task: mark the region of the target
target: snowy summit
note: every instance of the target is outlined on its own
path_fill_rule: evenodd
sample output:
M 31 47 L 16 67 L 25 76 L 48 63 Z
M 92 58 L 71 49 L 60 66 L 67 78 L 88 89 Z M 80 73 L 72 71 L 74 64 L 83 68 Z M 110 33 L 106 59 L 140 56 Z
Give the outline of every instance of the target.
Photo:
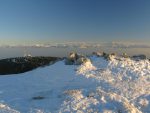
M 148 59 L 142 60 L 135 60 L 130 58 L 126 58 L 114 56 L 108 60 L 101 56 L 94 55 L 87 58 L 81 58 L 82 64 L 78 65 L 72 63 L 71 65 L 66 65 L 64 60 L 56 62 L 55 64 L 24 73 L 21 74 L 0 76 L 0 113 L 143 113 L 150 113 L 150 62 Z M 74 62 L 74 60 L 69 59 L 69 60 Z

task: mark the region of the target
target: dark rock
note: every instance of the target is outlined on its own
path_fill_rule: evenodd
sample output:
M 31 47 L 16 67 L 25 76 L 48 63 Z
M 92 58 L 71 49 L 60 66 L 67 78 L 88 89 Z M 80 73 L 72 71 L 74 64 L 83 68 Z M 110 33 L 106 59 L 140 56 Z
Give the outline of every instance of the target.
M 75 62 L 76 61 L 66 58 L 65 60 L 65 64 L 68 65 L 73 65 Z
M 146 55 L 140 54 L 142 55 L 136 55 L 132 56 L 133 59 L 138 60 L 145 60 L 146 59 Z
M 104 54 L 100 52 L 93 52 L 92 54 L 98 57 L 102 56 Z
M 67 58 L 65 60 L 65 64 L 67 65 L 71 65 L 75 64 L 75 63 L 78 58 L 79 57 L 77 53 L 73 52 L 71 52 Z
M 128 58 L 130 57 L 126 54 L 128 53 L 123 53 L 122 56 L 124 58 Z
M 113 56 L 117 56 L 116 53 L 112 53 L 109 55 Z
M 109 60 L 109 54 L 108 54 L 104 52 L 103 51 L 103 55 L 102 56 L 107 60 Z
M 41 100 L 45 98 L 42 96 L 36 96 L 38 97 L 34 97 L 31 99 L 36 100 Z
M 70 53 L 70 54 L 68 58 L 71 60 L 76 61 L 79 57 L 79 55 L 77 53 L 74 52 Z
M 0 75 L 15 74 L 26 72 L 34 69 L 41 66 L 45 66 L 56 62 L 56 61 L 60 59 L 61 58 L 53 57 L 17 57 L 19 58 L 14 58 L 4 59 L 0 60 Z

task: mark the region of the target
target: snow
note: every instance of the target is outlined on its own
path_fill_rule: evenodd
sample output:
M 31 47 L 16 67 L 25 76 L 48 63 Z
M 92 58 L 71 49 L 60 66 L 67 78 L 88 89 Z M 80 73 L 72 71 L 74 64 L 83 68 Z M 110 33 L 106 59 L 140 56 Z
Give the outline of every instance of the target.
M 53 65 L 44 67 L 31 71 L 21 74 L 0 76 L 0 113 L 95 113 L 143 113 L 150 113 L 150 61 L 146 60 L 135 61 L 129 58 L 123 58 L 117 57 L 112 59 L 108 61 L 102 57 L 90 56 L 91 62 L 87 62 L 81 65 L 65 65 L 64 61 L 59 61 Z
M 10 108 L 9 106 L 2 104 L 0 104 L 0 113 L 19 113 L 19 112 L 15 110 Z

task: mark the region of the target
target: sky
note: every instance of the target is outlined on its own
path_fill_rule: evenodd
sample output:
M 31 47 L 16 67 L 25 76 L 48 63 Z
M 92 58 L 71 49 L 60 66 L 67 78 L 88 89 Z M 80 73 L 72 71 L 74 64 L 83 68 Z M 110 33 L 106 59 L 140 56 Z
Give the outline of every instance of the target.
M 124 41 L 131 42 L 137 42 L 150 43 L 150 0 L 0 0 L 0 44 L 16 44 L 49 43 L 53 43 L 76 42 L 106 42 L 119 41 L 126 42 Z

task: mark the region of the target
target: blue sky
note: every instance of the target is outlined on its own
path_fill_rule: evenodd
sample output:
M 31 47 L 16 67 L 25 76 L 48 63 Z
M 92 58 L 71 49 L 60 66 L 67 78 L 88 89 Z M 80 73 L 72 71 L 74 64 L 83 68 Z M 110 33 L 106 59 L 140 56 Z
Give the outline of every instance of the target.
M 150 0 L 0 0 L 0 44 L 15 44 L 34 43 L 38 43 L 71 42 L 100 42 L 123 41 L 128 41 L 150 43 Z

